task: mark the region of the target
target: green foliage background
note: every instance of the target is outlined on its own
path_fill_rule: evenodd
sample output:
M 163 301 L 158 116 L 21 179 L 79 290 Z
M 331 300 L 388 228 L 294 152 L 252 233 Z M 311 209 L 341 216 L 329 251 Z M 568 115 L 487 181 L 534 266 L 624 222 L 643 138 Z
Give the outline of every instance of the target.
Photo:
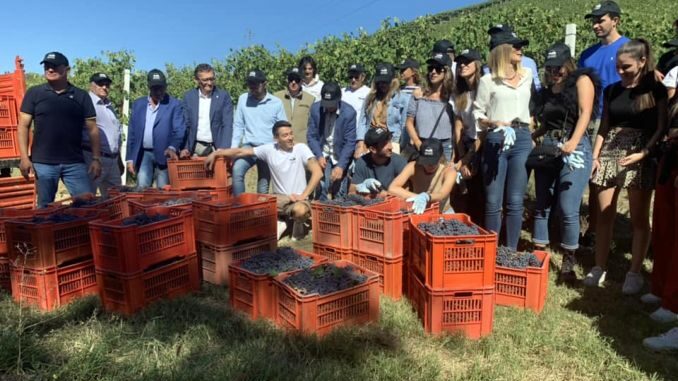
M 285 70 L 295 65 L 303 55 L 311 54 L 318 62 L 320 75 L 324 81 L 332 80 L 345 83 L 345 69 L 352 63 L 359 62 L 371 69 L 379 62 L 398 63 L 409 56 L 424 61 L 434 41 L 445 37 L 455 43 L 458 51 L 464 48 L 477 48 L 486 56 L 488 52 L 488 38 L 486 31 L 491 23 L 506 23 L 512 25 L 519 35 L 531 41 L 525 52 L 535 58 L 539 65 L 543 61 L 542 52 L 550 45 L 564 38 L 566 23 L 576 23 L 578 27 L 577 54 L 596 40 L 584 15 L 598 2 L 589 0 L 495 0 L 471 7 L 430 16 L 423 16 L 411 22 L 402 23 L 394 19 L 384 20 L 379 30 L 372 34 L 361 31 L 335 36 L 328 36 L 296 52 L 279 49 L 274 52 L 259 44 L 230 52 L 225 59 L 211 62 L 217 72 L 217 84 L 230 92 L 234 100 L 245 90 L 244 74 L 254 68 L 260 68 L 267 72 L 270 92 L 285 88 Z M 642 37 L 648 39 L 657 50 L 656 57 L 665 50 L 660 44 L 674 37 L 672 24 L 678 15 L 678 0 L 618 0 L 623 12 L 620 30 L 628 37 Z M 122 104 L 123 69 L 132 68 L 131 101 L 146 94 L 145 71 L 134 69 L 135 57 L 132 51 L 103 52 L 101 57 L 75 59 L 72 74 L 72 83 L 87 88 L 90 74 L 100 70 L 111 75 L 114 81 L 111 98 L 120 109 Z M 169 92 L 178 97 L 193 86 L 193 67 L 180 67 L 168 62 L 164 68 L 168 76 Z M 43 81 L 39 75 L 28 73 L 27 78 L 29 86 Z

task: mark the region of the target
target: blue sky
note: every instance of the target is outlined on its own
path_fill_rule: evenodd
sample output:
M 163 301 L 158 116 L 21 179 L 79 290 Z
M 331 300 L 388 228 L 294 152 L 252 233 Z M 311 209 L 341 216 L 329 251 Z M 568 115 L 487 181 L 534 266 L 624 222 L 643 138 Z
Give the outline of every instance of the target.
M 237 49 L 253 44 L 262 44 L 273 51 L 278 46 L 294 51 L 327 35 L 340 35 L 345 32 L 355 32 L 361 27 L 372 33 L 379 27 L 381 21 L 388 17 L 410 20 L 422 15 L 431 14 L 482 2 L 481 0 L 326 0 L 290 2 L 270 0 L 248 1 L 219 1 L 197 0 L 190 1 L 130 0 L 106 1 L 95 0 L 55 1 L 37 0 L 3 1 L 2 8 L 2 36 L 0 40 L 0 73 L 13 70 L 15 55 L 23 56 L 27 72 L 43 72 L 39 63 L 46 52 L 54 50 L 61 51 L 70 59 L 99 56 L 101 51 L 132 50 L 137 58 L 136 68 L 147 70 L 170 62 L 180 66 L 224 58 L 231 49 Z

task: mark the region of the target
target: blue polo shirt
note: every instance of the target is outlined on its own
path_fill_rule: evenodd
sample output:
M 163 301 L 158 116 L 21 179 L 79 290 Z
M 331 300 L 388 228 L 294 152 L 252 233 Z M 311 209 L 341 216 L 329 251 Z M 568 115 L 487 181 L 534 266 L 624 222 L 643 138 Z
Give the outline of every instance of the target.
M 593 45 L 585 50 L 581 55 L 579 61 L 579 67 L 584 67 L 593 69 L 600 78 L 603 91 L 610 85 L 621 80 L 617 72 L 616 63 L 616 57 L 618 49 L 625 43 L 629 41 L 629 38 L 622 36 L 614 42 L 608 45 L 603 45 L 600 43 Z M 602 114 L 603 100 L 603 96 L 599 97 L 598 112 L 599 119 Z
M 233 134 L 231 148 L 239 147 L 247 144 L 256 146 L 273 142 L 272 126 L 278 121 L 287 120 L 282 101 L 268 92 L 262 100 L 258 100 L 252 96 L 248 92 L 241 95 L 238 100 L 233 126 Z

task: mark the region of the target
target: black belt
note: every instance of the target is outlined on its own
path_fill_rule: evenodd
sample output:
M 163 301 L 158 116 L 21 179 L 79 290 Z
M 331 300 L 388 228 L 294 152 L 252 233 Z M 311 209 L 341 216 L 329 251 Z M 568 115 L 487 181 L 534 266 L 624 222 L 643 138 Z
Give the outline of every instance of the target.
M 120 155 L 118 154 L 112 154 L 108 153 L 100 152 L 100 155 L 107 158 L 116 158 Z M 92 152 L 92 150 L 91 148 L 86 146 L 83 146 L 81 147 L 83 151 Z
M 208 147 L 211 146 L 213 147 L 214 146 L 213 142 L 208 142 L 197 140 L 196 141 L 196 142 Z
M 143 148 L 143 151 L 153 152 L 154 149 L 152 148 Z
M 513 121 L 512 123 L 511 121 L 511 127 L 514 128 L 529 128 L 531 124 L 517 121 Z

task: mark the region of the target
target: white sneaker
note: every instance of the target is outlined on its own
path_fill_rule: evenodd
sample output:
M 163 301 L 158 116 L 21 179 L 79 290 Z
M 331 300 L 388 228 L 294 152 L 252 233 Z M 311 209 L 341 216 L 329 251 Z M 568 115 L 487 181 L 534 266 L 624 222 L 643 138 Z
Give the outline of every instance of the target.
M 662 307 L 660 307 L 650 315 L 650 318 L 655 321 L 661 323 L 669 323 L 678 321 L 678 314 L 671 311 Z
M 602 268 L 598 266 L 594 266 L 586 276 L 583 281 L 583 284 L 588 287 L 602 287 L 606 276 L 606 272 Z
M 277 224 L 277 237 L 279 241 L 282 235 L 286 230 L 287 229 L 287 225 L 286 222 L 282 221 L 278 221 Z
M 645 338 L 643 341 L 643 345 L 649 349 L 656 351 L 667 351 L 678 350 L 678 326 L 677 328 L 673 328 L 667 332 L 659 336 Z
M 634 295 L 640 292 L 644 284 L 644 280 L 643 276 L 639 273 L 629 271 L 626 275 L 624 283 L 622 289 L 622 293 L 626 295 Z
M 661 297 L 658 296 L 651 293 L 647 293 L 643 295 L 642 295 L 640 299 L 642 303 L 647 304 L 657 304 L 661 302 Z

